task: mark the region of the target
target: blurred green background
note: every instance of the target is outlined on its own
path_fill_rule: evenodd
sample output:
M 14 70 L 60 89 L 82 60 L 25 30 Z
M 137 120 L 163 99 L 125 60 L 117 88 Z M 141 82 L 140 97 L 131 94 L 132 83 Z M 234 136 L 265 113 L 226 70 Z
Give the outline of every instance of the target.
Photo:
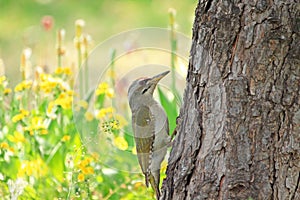
M 4 63 L 6 75 L 10 78 L 12 83 L 19 81 L 21 76 L 19 72 L 20 56 L 23 49 L 29 46 L 32 50 L 32 65 L 45 65 L 45 63 L 50 66 L 56 63 L 55 58 L 56 31 L 62 28 L 66 29 L 66 35 L 65 39 L 67 48 L 73 47 L 74 29 L 74 22 L 78 19 L 82 19 L 86 21 L 85 31 L 92 36 L 94 46 L 111 36 L 130 29 L 149 27 L 158 27 L 167 28 L 169 25 L 169 16 L 168 12 L 169 8 L 173 8 L 177 11 L 176 18 L 176 30 L 185 34 L 190 38 L 194 16 L 194 11 L 196 6 L 197 0 L 112 0 L 29 0 L 0 0 L 0 58 Z M 54 20 L 54 24 L 51 30 L 47 31 L 42 27 L 41 22 L 42 18 L 47 15 L 52 16 Z

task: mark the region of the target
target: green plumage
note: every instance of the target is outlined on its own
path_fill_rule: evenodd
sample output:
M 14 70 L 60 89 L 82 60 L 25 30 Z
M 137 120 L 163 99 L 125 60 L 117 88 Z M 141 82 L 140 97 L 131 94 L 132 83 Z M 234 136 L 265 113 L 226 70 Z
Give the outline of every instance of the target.
M 157 200 L 160 198 L 159 184 L 160 182 L 160 172 L 161 164 L 167 152 L 167 148 L 170 143 L 168 119 L 164 110 L 153 98 L 153 93 L 157 84 L 163 77 L 170 72 L 166 71 L 151 78 L 141 78 L 134 81 L 130 86 L 128 90 L 128 95 L 129 103 L 132 113 L 132 124 L 136 146 L 138 160 L 145 178 L 146 187 L 148 187 L 150 183 L 156 195 Z
M 148 183 L 150 170 L 149 168 L 151 160 L 151 156 L 153 145 L 155 135 L 154 132 L 154 126 L 153 119 L 151 115 L 149 107 L 145 106 L 142 106 L 137 110 L 136 115 L 133 115 L 132 121 L 134 125 L 133 127 L 134 131 L 134 138 L 135 138 L 137 154 L 139 163 L 141 167 L 142 171 L 145 176 L 146 187 L 147 186 L 148 187 Z

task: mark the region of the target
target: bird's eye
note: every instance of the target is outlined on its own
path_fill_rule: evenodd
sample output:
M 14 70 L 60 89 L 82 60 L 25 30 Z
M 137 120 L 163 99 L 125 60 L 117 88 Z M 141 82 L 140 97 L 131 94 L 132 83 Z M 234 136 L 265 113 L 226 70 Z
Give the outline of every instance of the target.
M 142 94 L 146 93 L 150 87 L 148 87 L 142 90 Z

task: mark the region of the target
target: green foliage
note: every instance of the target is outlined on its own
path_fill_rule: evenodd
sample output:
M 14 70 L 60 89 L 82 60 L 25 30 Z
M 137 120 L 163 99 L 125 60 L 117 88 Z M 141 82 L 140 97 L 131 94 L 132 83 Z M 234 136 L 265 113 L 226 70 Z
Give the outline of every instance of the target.
M 154 199 L 154 193 L 151 189 L 147 190 L 144 184 L 144 177 L 139 173 L 128 173 L 138 171 L 138 167 L 123 162 L 136 160 L 135 146 L 128 118 L 116 112 L 116 101 L 114 93 L 115 80 L 113 76 L 99 84 L 95 91 L 87 91 L 87 87 L 81 88 L 80 94 L 76 93 L 73 86 L 74 82 L 74 75 L 77 71 L 71 68 L 60 66 L 64 53 L 57 51 L 58 65 L 53 73 L 45 73 L 42 68 L 36 67 L 34 78 L 27 78 L 26 73 L 26 67 L 30 62 L 23 51 L 21 63 L 22 80 L 12 89 L 6 76 L 0 76 L 0 107 L 1 111 L 0 118 L 0 196 L 6 199 L 14 197 L 21 199 L 123 199 Z M 171 134 L 176 126 L 176 119 L 179 110 L 180 98 L 175 88 L 175 76 L 172 76 L 172 89 L 168 92 L 158 86 L 159 99 L 167 114 L 169 119 Z M 84 138 L 88 136 L 99 143 L 88 148 Z M 171 59 L 173 73 L 176 66 L 175 47 L 171 47 L 174 53 Z M 110 73 L 114 72 L 114 61 L 116 52 L 112 51 Z M 87 74 L 84 72 L 80 83 L 88 87 Z M 76 48 L 81 52 L 82 41 L 77 40 Z M 83 59 L 78 52 L 78 69 Z M 113 154 L 113 163 L 106 162 L 111 158 Z M 177 44 L 174 37 L 171 44 Z M 76 37 L 80 38 L 82 33 L 78 33 Z M 79 96 L 78 101 L 73 100 Z M 162 170 L 166 168 L 165 162 Z M 8 3 L 3 3 L 8 7 Z
M 167 114 L 169 120 L 170 134 L 172 134 L 176 126 L 176 119 L 178 115 L 179 104 L 178 103 L 176 100 L 176 99 L 172 94 L 173 98 L 171 101 L 168 97 L 167 98 L 166 91 L 163 91 L 159 86 L 158 88 L 158 92 L 160 101 Z

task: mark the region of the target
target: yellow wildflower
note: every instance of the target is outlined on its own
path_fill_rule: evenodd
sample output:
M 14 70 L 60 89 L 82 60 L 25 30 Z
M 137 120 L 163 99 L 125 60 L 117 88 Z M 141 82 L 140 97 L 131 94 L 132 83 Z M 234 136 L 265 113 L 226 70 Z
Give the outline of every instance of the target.
M 121 115 L 119 114 L 117 114 L 113 117 L 119 122 L 119 126 L 122 127 L 129 125 L 128 124 L 127 120 Z
M 139 181 L 135 183 L 133 187 L 135 188 L 133 189 L 139 189 L 144 186 L 143 182 Z
M 32 81 L 30 80 L 25 80 L 23 81 L 17 85 L 16 86 L 14 90 L 16 91 L 14 92 L 21 92 L 25 90 L 30 88 L 32 85 Z
M 109 125 L 111 128 L 111 129 L 116 130 L 120 129 L 119 122 L 115 120 L 112 120 Z
M 32 127 L 24 127 L 23 129 L 24 131 L 28 131 L 31 136 L 35 135 L 34 134 L 33 129 Z
M 109 86 L 107 82 L 103 82 L 99 84 L 95 92 L 96 96 L 102 95 L 103 94 L 108 96 L 106 97 L 113 98 L 114 96 L 114 91 L 111 87 L 110 89 Z
M 96 116 L 97 119 L 102 119 L 107 116 L 108 117 L 112 117 L 112 113 L 114 112 L 114 108 L 112 107 L 106 107 L 108 108 L 103 108 L 99 110 Z
M 67 75 L 71 75 L 72 73 L 72 72 L 71 68 L 67 67 L 58 67 L 56 68 L 54 73 L 58 75 L 64 74 Z
M 81 99 L 78 103 L 79 106 L 85 109 L 87 109 L 89 104 L 88 103 L 87 101 L 82 100 Z
M 41 134 L 44 135 L 48 134 L 48 131 L 46 125 L 44 123 L 44 119 L 41 117 L 35 116 L 34 118 L 33 116 L 30 122 L 29 126 L 25 127 L 24 126 L 24 131 L 28 131 L 31 136 L 34 135 L 35 131 L 37 131 Z
M 8 150 L 13 153 L 15 152 L 15 149 L 13 147 L 9 147 Z
M 46 129 L 42 129 L 41 131 L 40 129 L 40 134 L 44 135 L 48 134 L 48 130 Z
M 8 143 L 7 142 L 4 142 L 0 143 L 0 148 L 4 149 L 8 149 L 9 147 Z
M 115 79 L 116 78 L 116 74 L 114 70 L 110 69 L 109 69 L 107 73 L 108 73 L 108 75 L 111 79 Z
M 2 85 L 6 79 L 6 77 L 4 76 L 0 76 L 0 85 Z
M 71 75 L 72 73 L 72 71 L 70 67 L 65 67 L 64 69 L 64 73 L 67 75 Z
M 12 122 L 15 123 L 22 120 L 27 116 L 29 115 L 29 111 L 22 109 L 21 109 L 19 114 L 15 115 L 12 119 Z
M 25 116 L 28 116 L 29 115 L 29 111 L 24 109 L 20 109 L 20 113 Z
M 88 121 L 92 121 L 94 117 L 92 113 L 90 112 L 86 112 L 85 115 L 85 119 Z
M 68 90 L 66 91 L 67 95 L 72 96 L 77 94 L 72 90 Z
M 29 160 L 24 160 L 21 165 L 21 167 L 18 172 L 18 177 L 27 175 L 28 176 L 32 176 L 37 177 L 35 178 L 41 177 L 46 175 L 48 170 L 47 166 L 42 159 L 38 158 L 36 160 L 28 161 Z
M 22 114 L 18 114 L 14 116 L 13 115 L 12 122 L 15 123 L 22 120 L 24 117 Z
M 91 167 L 85 167 L 87 168 L 82 168 L 82 173 L 85 174 L 93 174 L 94 173 L 94 169 Z
M 95 152 L 94 152 L 92 153 L 91 154 L 91 155 L 93 159 L 94 160 L 98 160 L 99 158 L 99 154 Z
M 69 141 L 71 137 L 68 135 L 64 135 L 62 139 L 60 140 L 63 142 Z
M 103 107 L 103 109 L 100 109 L 99 112 L 98 112 L 96 117 L 98 118 L 96 119 L 101 119 L 105 117 L 106 113 L 106 111 Z
M 5 88 L 3 93 L 5 94 L 3 95 L 7 95 L 13 91 L 9 88 Z
M 104 82 L 102 83 L 100 83 L 97 88 L 96 91 L 96 95 L 98 95 L 105 94 L 107 89 L 109 88 L 109 87 L 108 83 Z
M 85 180 L 85 177 L 83 173 L 80 173 L 78 176 L 78 182 L 81 182 Z
M 59 97 L 55 100 L 55 104 L 60 106 L 64 109 L 70 109 L 72 105 L 72 97 L 70 96 L 65 93 L 61 93 Z
M 82 168 L 88 165 L 92 160 L 92 159 L 88 157 L 86 158 L 85 159 L 80 161 L 79 166 L 79 168 Z
M 107 89 L 106 94 L 109 98 L 113 98 L 114 96 L 114 90 L 112 88 L 108 88 L 110 89 Z
M 54 73 L 60 75 L 58 74 L 62 74 L 64 71 L 64 69 L 62 67 L 58 67 L 56 68 Z
M 128 148 L 128 144 L 126 140 L 122 137 L 118 136 L 119 137 L 114 138 L 113 143 L 114 141 L 114 144 L 118 149 L 123 150 L 127 150 Z
M 20 143 L 27 141 L 26 140 L 23 134 L 17 131 L 16 132 L 15 130 L 14 135 L 9 135 L 8 138 L 11 142 L 17 143 L 21 142 Z
M 56 108 L 55 106 L 56 106 L 54 101 L 50 101 L 47 108 L 46 112 L 47 116 L 51 118 L 52 119 L 54 119 L 58 116 L 55 114 Z

